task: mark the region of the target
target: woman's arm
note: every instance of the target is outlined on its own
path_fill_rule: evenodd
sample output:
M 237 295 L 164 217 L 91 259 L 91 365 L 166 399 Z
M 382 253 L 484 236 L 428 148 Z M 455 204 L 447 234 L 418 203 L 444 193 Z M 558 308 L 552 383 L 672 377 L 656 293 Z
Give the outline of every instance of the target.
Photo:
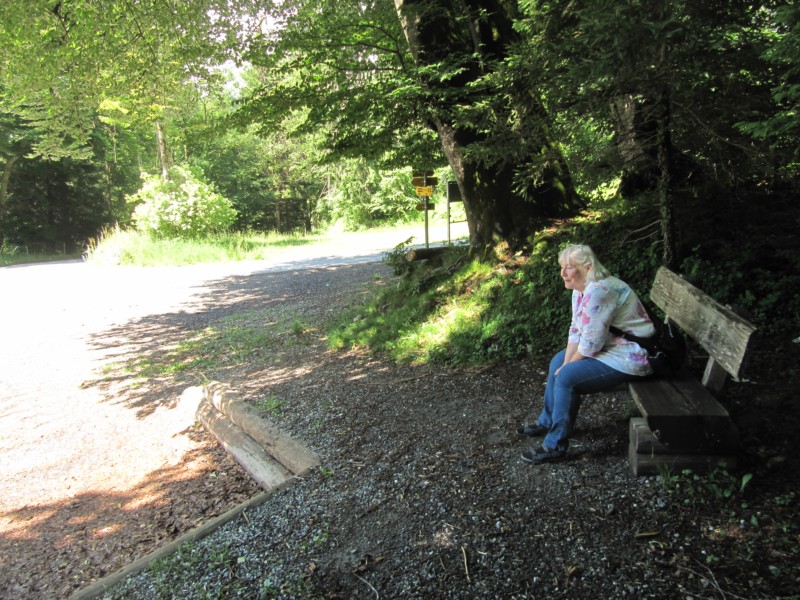
M 608 339 L 608 329 L 617 308 L 618 292 L 605 281 L 599 282 L 594 282 L 587 285 L 580 307 L 580 321 L 581 325 L 578 352 L 585 357 L 594 357 L 604 349 Z
M 565 359 L 563 365 L 556 370 L 555 374 L 557 375 L 561 368 L 568 363 L 576 361 L 585 358 L 578 350 L 578 343 L 568 343 L 565 355 Z
M 570 342 L 567 346 L 565 354 L 564 365 L 572 361 L 575 354 L 578 354 L 578 343 L 574 343 Z

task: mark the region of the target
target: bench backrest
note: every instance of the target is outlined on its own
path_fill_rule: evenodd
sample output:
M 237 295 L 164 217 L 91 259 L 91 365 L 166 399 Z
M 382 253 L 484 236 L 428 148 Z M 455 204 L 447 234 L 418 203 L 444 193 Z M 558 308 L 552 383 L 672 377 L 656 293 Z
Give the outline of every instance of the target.
M 659 307 L 672 322 L 676 323 L 685 333 L 699 344 L 709 355 L 709 361 L 702 383 L 716 392 L 724 384 L 725 372 L 738 381 L 746 364 L 756 327 L 728 308 L 722 305 L 690 283 L 665 267 L 659 267 L 651 291 L 650 297 L 653 303 Z

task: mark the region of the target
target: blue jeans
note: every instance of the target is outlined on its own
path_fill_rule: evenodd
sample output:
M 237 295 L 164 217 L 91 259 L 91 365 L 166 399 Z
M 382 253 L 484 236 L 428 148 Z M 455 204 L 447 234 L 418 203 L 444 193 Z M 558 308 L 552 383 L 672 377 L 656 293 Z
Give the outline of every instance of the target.
M 581 403 L 581 394 L 592 393 L 610 390 L 625 382 L 638 377 L 616 370 L 595 359 L 587 358 L 564 365 L 564 358 L 566 350 L 562 350 L 551 359 L 544 397 L 544 406 L 537 422 L 549 430 L 543 441 L 543 447 L 564 451 L 568 450 L 569 440 Z M 554 372 L 563 366 L 557 377 Z

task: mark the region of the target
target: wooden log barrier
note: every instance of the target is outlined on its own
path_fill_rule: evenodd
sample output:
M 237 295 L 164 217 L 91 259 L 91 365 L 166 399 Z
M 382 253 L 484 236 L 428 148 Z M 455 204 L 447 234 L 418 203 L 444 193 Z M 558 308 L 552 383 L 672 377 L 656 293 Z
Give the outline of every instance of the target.
M 426 260 L 441 255 L 448 249 L 444 247 L 429 247 L 427 248 L 413 248 L 407 251 L 405 257 L 408 262 L 413 262 L 419 260 Z
M 285 434 L 258 413 L 257 409 L 245 401 L 225 383 L 213 382 L 204 387 L 205 398 L 221 413 L 227 417 L 265 450 L 270 456 L 296 475 L 301 475 L 318 466 L 320 462 L 318 455 L 312 452 L 294 438 Z
M 212 433 L 226 450 L 251 476 L 262 488 L 268 491 L 278 487 L 292 477 L 292 473 L 271 457 L 266 450 L 223 414 L 216 409 L 207 399 L 203 399 L 198 406 L 196 416 L 206 429 Z

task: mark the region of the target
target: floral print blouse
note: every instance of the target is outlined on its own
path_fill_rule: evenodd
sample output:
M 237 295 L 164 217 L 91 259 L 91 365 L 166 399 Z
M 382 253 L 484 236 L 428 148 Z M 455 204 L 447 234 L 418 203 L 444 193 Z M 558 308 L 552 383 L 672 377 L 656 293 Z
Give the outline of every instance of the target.
M 568 339 L 570 344 L 577 344 L 579 354 L 596 359 L 619 371 L 629 374 L 643 376 L 653 372 L 647 360 L 647 352 L 635 343 L 609 333 L 609 326 L 614 326 L 639 337 L 649 337 L 655 334 L 655 329 L 643 305 L 634 292 L 626 283 L 615 277 L 608 277 L 600 281 L 587 283 L 582 293 L 573 289 L 572 302 L 572 319 Z

